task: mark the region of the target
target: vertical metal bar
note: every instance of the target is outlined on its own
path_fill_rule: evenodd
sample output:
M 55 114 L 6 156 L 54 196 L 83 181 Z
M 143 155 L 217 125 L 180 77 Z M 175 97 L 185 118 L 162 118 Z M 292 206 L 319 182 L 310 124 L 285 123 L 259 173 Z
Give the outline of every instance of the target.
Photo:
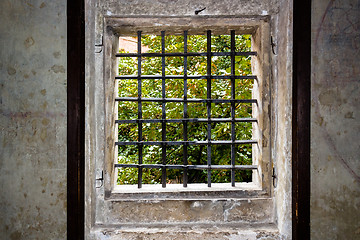
M 187 120 L 188 116 L 187 107 L 187 101 L 186 103 L 187 97 L 187 57 L 185 54 L 184 59 L 184 109 L 183 118 L 184 118 L 183 125 L 183 137 L 184 141 L 188 141 L 188 124 Z M 183 165 L 185 166 L 183 170 L 183 187 L 187 187 L 188 176 L 187 175 L 187 160 L 188 156 L 187 147 L 187 143 L 185 143 L 183 147 Z M 187 51 L 187 45 L 188 31 L 184 31 L 184 52 L 186 55 Z
M 207 150 L 207 166 L 208 164 L 207 177 L 208 187 L 211 187 L 211 146 L 210 141 L 211 143 L 211 121 L 210 123 L 211 117 L 211 101 L 207 102 L 207 117 L 208 115 L 207 134 L 208 141 Z M 209 29 L 207 32 L 207 99 L 211 99 L 211 48 L 211 32 Z
M 141 31 L 138 31 L 138 79 L 137 77 L 138 83 L 138 119 L 142 119 L 142 109 L 141 94 L 142 96 L 141 89 L 142 88 L 141 73 Z M 138 164 L 141 165 L 143 162 L 143 145 L 140 143 L 138 146 L 139 155 Z M 138 168 L 138 188 L 142 188 L 142 167 L 140 166 Z M 140 120 L 138 123 L 138 141 L 141 142 L 142 140 L 142 123 Z
M 161 31 L 161 35 L 162 53 L 162 98 L 164 99 L 166 98 L 165 85 L 166 85 L 165 74 L 165 31 Z M 165 106 L 166 104 L 164 100 L 162 103 L 162 141 L 166 141 L 166 110 Z M 162 143 L 162 164 L 166 166 L 166 147 L 165 143 Z M 166 167 L 162 167 L 162 187 L 165 188 L 166 186 Z
M 231 184 L 234 188 L 235 184 L 235 134 L 235 102 L 231 101 L 231 142 L 232 140 L 231 147 L 231 163 L 232 167 L 231 172 Z M 235 99 L 235 30 L 231 30 L 231 77 L 230 75 L 231 83 L 231 100 L 236 100 Z

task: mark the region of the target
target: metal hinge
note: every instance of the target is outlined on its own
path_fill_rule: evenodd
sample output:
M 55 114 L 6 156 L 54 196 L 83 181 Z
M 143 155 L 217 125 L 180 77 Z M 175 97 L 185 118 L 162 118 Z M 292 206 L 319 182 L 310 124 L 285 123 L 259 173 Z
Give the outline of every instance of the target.
M 101 181 L 101 185 L 95 188 L 101 188 L 103 185 L 103 179 L 104 181 L 103 176 L 103 171 L 101 171 L 101 177 L 99 178 L 94 179 L 97 181 Z
M 98 42 L 95 43 L 95 53 L 101 53 L 103 48 L 103 36 L 101 36 L 98 41 Z
M 275 45 L 272 35 L 271 38 L 271 44 L 270 42 L 272 50 L 272 51 L 274 55 L 277 55 L 275 52 L 274 48 L 276 47 L 276 43 Z
M 199 15 L 198 14 L 206 9 L 206 7 L 204 7 L 204 8 L 196 10 L 195 11 L 195 15 Z
M 273 168 L 272 174 L 273 184 L 274 188 L 276 188 L 277 183 L 276 179 L 277 181 L 276 171 L 274 166 Z

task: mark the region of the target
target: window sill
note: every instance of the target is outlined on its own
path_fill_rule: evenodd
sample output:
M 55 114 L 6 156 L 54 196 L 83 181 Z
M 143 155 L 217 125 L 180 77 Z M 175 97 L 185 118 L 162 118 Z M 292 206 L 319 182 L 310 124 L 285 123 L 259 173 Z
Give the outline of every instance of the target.
M 268 197 L 257 197 L 231 198 L 218 197 L 206 198 L 203 195 L 202 198 L 183 198 L 161 199 L 157 197 L 150 199 L 138 198 L 132 197 L 132 199 L 111 199 L 104 202 L 106 208 L 100 207 L 97 214 L 107 217 L 102 221 L 97 222 L 100 224 L 109 225 L 108 224 L 120 226 L 144 227 L 147 223 L 151 226 L 156 225 L 173 224 L 177 225 L 186 224 L 197 226 L 204 224 L 231 224 L 243 224 L 266 223 L 273 223 L 273 199 Z
M 144 224 L 137 226 L 133 224 L 109 225 L 105 225 L 99 224 L 94 227 L 91 234 L 93 236 L 89 239 L 120 239 L 133 239 L 137 238 L 146 239 L 181 239 L 185 240 L 189 239 L 193 240 L 214 239 L 271 239 L 275 240 L 279 239 L 283 239 L 279 233 L 277 226 L 272 223 L 254 223 L 250 224 L 246 223 L 220 223 L 206 223 L 193 225 L 193 223 L 177 224 L 179 223 L 173 224 L 169 223 L 163 224 Z
M 213 183 L 210 189 L 206 184 L 188 184 L 188 188 L 184 188 L 181 184 L 168 184 L 166 188 L 162 188 L 161 184 L 144 184 L 141 189 L 137 189 L 137 185 L 121 185 L 115 186 L 114 190 L 105 194 L 106 199 L 111 201 L 134 200 L 179 200 L 184 199 L 188 200 L 211 199 L 226 199 L 233 198 L 237 199 L 244 198 L 261 198 L 268 197 L 267 193 L 254 183 L 250 182 L 251 183 L 236 183 L 236 187 L 231 187 L 229 183 Z

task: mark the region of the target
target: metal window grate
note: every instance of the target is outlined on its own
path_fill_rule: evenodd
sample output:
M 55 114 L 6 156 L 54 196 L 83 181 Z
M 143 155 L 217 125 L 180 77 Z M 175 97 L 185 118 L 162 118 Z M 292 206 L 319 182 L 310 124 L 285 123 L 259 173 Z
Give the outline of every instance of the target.
M 142 52 L 141 31 L 137 32 L 137 53 L 117 53 L 116 57 L 120 58 L 125 57 L 137 58 L 137 76 L 131 75 L 121 75 L 114 77 L 118 81 L 129 79 L 137 79 L 137 97 L 117 97 L 115 100 L 119 102 L 137 102 L 138 110 L 137 119 L 119 119 L 114 122 L 118 124 L 137 124 L 138 130 L 138 141 L 119 141 L 114 143 L 118 146 L 127 145 L 137 146 L 138 150 L 138 160 L 137 164 L 124 164 L 114 163 L 115 168 L 138 168 L 138 188 L 142 187 L 143 168 L 154 169 L 161 169 L 162 175 L 161 177 L 162 187 L 166 187 L 166 169 L 183 169 L 183 186 L 186 187 L 188 183 L 188 170 L 192 169 L 199 170 L 207 170 L 207 185 L 211 188 L 211 169 L 226 169 L 231 170 L 231 185 L 235 187 L 235 170 L 252 170 L 257 169 L 257 165 L 236 165 L 235 157 L 236 153 L 236 145 L 245 144 L 257 144 L 257 140 L 236 140 L 235 123 L 244 122 L 257 122 L 257 118 L 235 118 L 235 108 L 237 103 L 257 103 L 257 99 L 236 99 L 235 90 L 235 79 L 257 79 L 257 76 L 239 76 L 235 74 L 235 56 L 256 56 L 257 52 L 235 52 L 235 32 L 233 29 L 230 34 L 231 43 L 230 52 L 211 52 L 211 31 L 209 30 L 206 35 L 207 39 L 207 51 L 199 53 L 197 52 L 188 52 L 188 32 L 184 31 L 183 37 L 184 45 L 183 53 L 169 53 L 165 52 L 165 31 L 161 31 L 161 53 L 154 53 Z M 211 92 L 212 79 L 229 79 L 231 84 L 231 99 L 212 99 Z M 213 145 L 230 145 L 231 149 L 231 165 L 212 165 L 212 161 L 211 150 Z M 207 146 L 207 165 L 188 165 L 188 147 L 191 145 L 202 145 Z M 231 65 L 231 75 L 211 75 L 212 56 L 226 56 L 230 57 Z M 206 79 L 207 99 L 188 98 L 188 79 Z M 146 98 L 142 97 L 142 81 L 145 79 L 161 79 L 161 98 Z M 188 123 L 201 122 L 207 124 L 207 141 L 190 141 L 188 138 Z M 207 67 L 207 75 L 188 75 L 188 57 L 195 57 L 197 56 L 206 57 Z M 161 75 L 142 75 L 142 58 L 147 57 L 161 57 Z M 161 164 L 143 164 L 143 148 L 147 145 L 157 145 L 161 147 Z M 231 138 L 227 140 L 212 140 L 211 133 L 212 123 L 227 123 L 231 123 Z M 143 141 L 143 123 L 161 123 L 161 141 Z M 183 98 L 166 98 L 166 79 L 183 79 Z M 181 145 L 183 148 L 183 165 L 168 164 L 166 160 L 167 156 L 166 147 L 170 145 Z M 166 75 L 166 57 L 183 57 L 183 75 Z M 143 102 L 154 102 L 161 103 L 161 119 L 143 119 Z M 166 137 L 166 131 L 167 123 L 182 123 L 183 127 L 183 141 L 168 141 Z M 211 103 L 230 103 L 231 113 L 231 117 L 217 118 L 212 118 L 211 113 Z M 166 104 L 172 102 L 183 103 L 183 119 L 166 119 Z M 206 104 L 206 114 L 207 118 L 189 118 L 188 113 L 188 103 L 202 103 Z

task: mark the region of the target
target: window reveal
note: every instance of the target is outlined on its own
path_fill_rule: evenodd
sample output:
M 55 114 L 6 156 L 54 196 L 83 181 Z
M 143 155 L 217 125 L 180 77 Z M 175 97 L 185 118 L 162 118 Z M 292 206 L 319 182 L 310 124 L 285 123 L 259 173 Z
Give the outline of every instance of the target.
M 176 176 L 183 175 L 179 181 L 186 187 L 188 183 L 197 182 L 192 177 L 189 182 L 189 175 L 193 176 L 194 171 L 200 175 L 206 173 L 206 181 L 209 188 L 216 179 L 212 179 L 212 172 L 230 171 L 229 181 L 233 187 L 237 180 L 236 173 L 240 171 L 257 169 L 258 165 L 244 164 L 238 160 L 239 147 L 253 144 L 257 144 L 257 140 L 242 136 L 237 136 L 241 128 L 249 127 L 258 120 L 251 115 L 252 105 L 257 105 L 257 100 L 249 97 L 250 90 L 243 92 L 236 92 L 237 86 L 243 82 L 250 83 L 258 78 L 255 76 L 239 72 L 238 58 L 256 56 L 256 52 L 244 51 L 236 45 L 236 39 L 243 36 L 237 35 L 233 29 L 229 36 L 223 35 L 217 37 L 224 39 L 224 45 L 222 49 L 214 49 L 211 41 L 214 37 L 209 30 L 205 36 L 200 36 L 198 40 L 204 42 L 205 51 L 196 52 L 189 42 L 190 35 L 185 30 L 183 36 L 176 36 L 177 42 L 183 48 L 183 52 L 175 52 L 171 49 L 167 49 L 165 31 L 161 31 L 161 37 L 154 39 L 161 48 L 154 52 L 142 52 L 142 36 L 139 30 L 137 38 L 137 53 L 117 53 L 116 57 L 123 59 L 131 64 L 137 58 L 134 69 L 123 69 L 116 78 L 120 85 L 119 96 L 115 99 L 122 108 L 119 112 L 137 108 L 137 113 L 119 114 L 124 117 L 115 121 L 119 126 L 119 140 L 115 143 L 119 149 L 119 158 L 115 162 L 115 168 L 119 170 L 119 174 L 128 174 L 130 183 L 136 182 L 141 189 L 144 174 L 151 174 L 151 171 L 161 174 L 161 183 L 164 188 L 170 180 L 168 176 L 169 171 L 178 171 Z M 199 148 L 201 153 L 206 151 L 206 159 L 195 163 L 191 161 L 193 148 Z M 226 149 L 223 158 L 229 161 L 214 161 L 214 153 L 218 148 Z M 168 68 L 171 57 L 182 64 L 182 68 L 174 69 Z M 182 152 L 182 159 L 170 162 L 173 151 Z M 154 63 L 153 70 L 146 70 L 143 62 L 157 59 Z M 237 109 L 244 107 L 250 109 L 248 115 L 237 116 Z M 158 158 L 154 161 L 149 161 L 146 157 L 149 151 L 158 154 Z M 215 130 L 227 129 L 225 136 L 216 137 Z M 230 68 L 217 67 L 217 58 L 224 58 L 221 62 Z M 200 136 L 194 136 L 193 125 L 201 129 Z M 182 93 L 171 90 L 181 82 Z M 225 94 L 213 86 L 226 85 Z M 167 114 L 169 110 L 175 110 L 174 118 L 169 118 Z M 200 71 L 191 71 L 190 67 L 195 65 L 195 69 L 203 69 L 204 75 Z M 179 134 L 169 134 L 171 128 L 175 128 Z M 148 92 L 147 86 L 151 85 L 154 91 Z M 136 178 L 132 173 L 137 170 Z M 142 72 L 151 72 L 144 76 Z M 129 157 L 137 155 L 137 159 Z M 147 179 L 144 183 L 151 183 Z M 230 153 L 228 158 L 225 153 Z M 221 129 L 220 125 L 226 126 Z M 196 58 L 200 60 L 195 63 Z M 157 63 L 161 65 L 156 68 Z

